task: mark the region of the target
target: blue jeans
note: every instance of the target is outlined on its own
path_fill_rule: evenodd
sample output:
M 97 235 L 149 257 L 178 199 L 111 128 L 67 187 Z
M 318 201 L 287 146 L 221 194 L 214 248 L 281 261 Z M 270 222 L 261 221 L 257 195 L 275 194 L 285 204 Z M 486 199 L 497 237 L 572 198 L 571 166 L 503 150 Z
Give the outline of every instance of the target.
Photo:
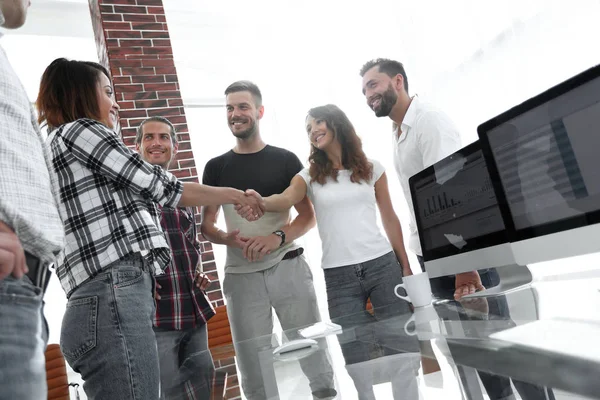
M 394 287 L 402 282 L 402 269 L 394 253 L 390 252 L 375 259 L 358 264 L 328 269 L 324 270 L 328 301 L 329 314 L 332 321 L 342 326 L 344 332 L 338 337 L 344 358 L 347 365 L 360 364 L 379 357 L 401 353 L 419 353 L 419 346 L 416 336 L 406 336 L 403 330 L 399 329 L 398 316 L 406 316 L 407 320 L 412 314 L 408 302 L 397 297 L 394 292 Z M 403 384 L 407 399 L 418 399 L 417 378 L 418 367 L 413 368 L 414 376 L 411 382 Z M 371 389 L 358 381 L 354 381 L 360 398 L 369 398 Z M 366 311 L 366 303 L 369 298 L 373 306 L 374 316 Z M 349 373 L 355 368 L 348 367 Z
M 161 399 L 170 400 L 180 399 L 195 400 L 209 400 L 211 392 L 214 369 L 213 360 L 208 347 L 208 341 L 207 326 L 204 324 L 196 328 L 182 331 L 174 330 L 155 329 L 156 338 L 158 347 L 161 382 Z
M 41 289 L 34 286 L 26 276 L 19 280 L 9 276 L 0 282 L 0 400 L 7 400 L 19 399 L 24 400 L 37 400 L 47 398 L 46 370 L 44 353 L 46 348 L 47 332 L 42 310 L 42 298 Z
M 154 280 L 148 267 L 139 254 L 129 256 L 110 265 L 99 274 L 76 289 L 69 298 L 62 324 L 60 345 L 65 358 L 73 370 L 81 374 L 86 394 L 90 400 L 159 400 L 159 368 L 157 346 L 151 320 L 155 310 L 153 295 Z

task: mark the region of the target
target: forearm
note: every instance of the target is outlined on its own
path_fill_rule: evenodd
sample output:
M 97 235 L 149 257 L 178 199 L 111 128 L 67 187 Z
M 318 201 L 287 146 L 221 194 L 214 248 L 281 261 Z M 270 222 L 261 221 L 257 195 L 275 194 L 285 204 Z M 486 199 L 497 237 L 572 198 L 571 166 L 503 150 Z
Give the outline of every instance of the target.
M 215 244 L 228 245 L 228 240 L 226 239 L 227 235 L 224 231 L 220 230 L 214 223 L 203 223 L 201 226 L 201 232 L 205 239 Z
M 178 207 L 209 206 L 211 205 L 216 206 L 224 204 L 238 204 L 244 195 L 244 192 L 236 189 L 223 187 L 214 187 L 205 185 L 201 185 L 197 183 L 188 182 L 183 184 L 184 188 Z
M 285 232 L 286 238 L 286 242 L 291 242 L 299 238 L 305 234 L 316 225 L 316 221 L 314 213 L 308 214 L 300 214 L 289 224 L 280 229 Z
M 384 228 L 391 244 L 395 254 L 403 269 L 409 268 L 408 254 L 407 253 L 404 244 L 402 231 L 401 226 L 397 219 L 394 221 L 389 221 L 386 223 L 384 223 Z
M 269 196 L 264 198 L 266 212 L 281 212 L 289 210 L 294 205 L 289 197 L 284 193 L 280 193 L 282 194 L 277 194 Z

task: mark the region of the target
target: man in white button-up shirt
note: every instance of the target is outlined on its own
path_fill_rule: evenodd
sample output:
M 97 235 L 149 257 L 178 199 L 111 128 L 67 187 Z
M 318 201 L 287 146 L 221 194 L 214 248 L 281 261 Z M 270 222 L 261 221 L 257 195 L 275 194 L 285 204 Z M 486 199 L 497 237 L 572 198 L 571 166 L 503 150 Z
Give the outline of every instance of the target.
M 388 117 L 394 121 L 393 137 L 394 141 L 394 163 L 411 215 L 409 247 L 417 255 L 423 269 L 422 255 L 409 186 L 409 178 L 424 169 L 458 150 L 462 147 L 459 132 L 449 117 L 435 107 L 423 102 L 416 96 L 410 97 L 408 93 L 408 81 L 402 63 L 386 59 L 376 59 L 365 64 L 360 72 L 363 79 L 363 93 L 367 99 L 367 103 L 377 117 Z M 456 299 L 483 289 L 479 274 L 475 271 L 455 275 L 455 277 L 432 278 L 432 287 L 434 294 L 438 295 L 449 290 L 439 290 L 437 294 L 435 289 L 447 289 L 450 284 L 455 290 L 454 295 Z

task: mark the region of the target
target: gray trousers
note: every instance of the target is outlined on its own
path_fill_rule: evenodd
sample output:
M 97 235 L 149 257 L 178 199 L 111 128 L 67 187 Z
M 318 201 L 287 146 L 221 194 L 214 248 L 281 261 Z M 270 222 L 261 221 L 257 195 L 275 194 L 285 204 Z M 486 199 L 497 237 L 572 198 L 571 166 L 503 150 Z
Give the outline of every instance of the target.
M 312 324 L 321 320 L 315 293 L 312 274 L 303 255 L 289 260 L 285 260 L 266 270 L 252 273 L 240 274 L 226 273 L 223 285 L 238 365 L 241 375 L 241 382 L 244 393 L 249 400 L 266 398 L 262 372 L 259 360 L 259 352 L 271 347 L 271 336 L 273 329 L 272 308 L 276 313 L 284 331 Z M 309 380 L 312 391 L 333 387 L 333 371 L 328 359 L 326 344 L 320 343 L 321 350 L 300 360 L 301 368 Z M 289 339 L 294 337 L 286 332 Z
M 208 345 L 207 326 L 204 324 L 196 328 L 182 331 L 174 330 L 164 330 L 155 328 L 155 332 L 159 356 L 161 387 L 161 400 L 209 400 L 211 392 L 214 369 L 213 360 Z

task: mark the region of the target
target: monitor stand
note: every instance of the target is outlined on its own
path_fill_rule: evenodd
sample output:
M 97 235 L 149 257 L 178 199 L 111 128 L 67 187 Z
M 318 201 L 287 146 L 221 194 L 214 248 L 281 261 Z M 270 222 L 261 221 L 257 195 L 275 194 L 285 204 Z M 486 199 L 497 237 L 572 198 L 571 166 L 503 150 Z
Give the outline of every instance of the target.
M 500 278 L 500 282 L 497 286 L 490 288 L 486 288 L 486 290 L 463 296 L 463 299 L 483 297 L 505 294 L 527 287 L 532 283 L 533 279 L 531 272 L 527 266 L 513 264 L 506 266 L 497 268 L 497 271 Z

